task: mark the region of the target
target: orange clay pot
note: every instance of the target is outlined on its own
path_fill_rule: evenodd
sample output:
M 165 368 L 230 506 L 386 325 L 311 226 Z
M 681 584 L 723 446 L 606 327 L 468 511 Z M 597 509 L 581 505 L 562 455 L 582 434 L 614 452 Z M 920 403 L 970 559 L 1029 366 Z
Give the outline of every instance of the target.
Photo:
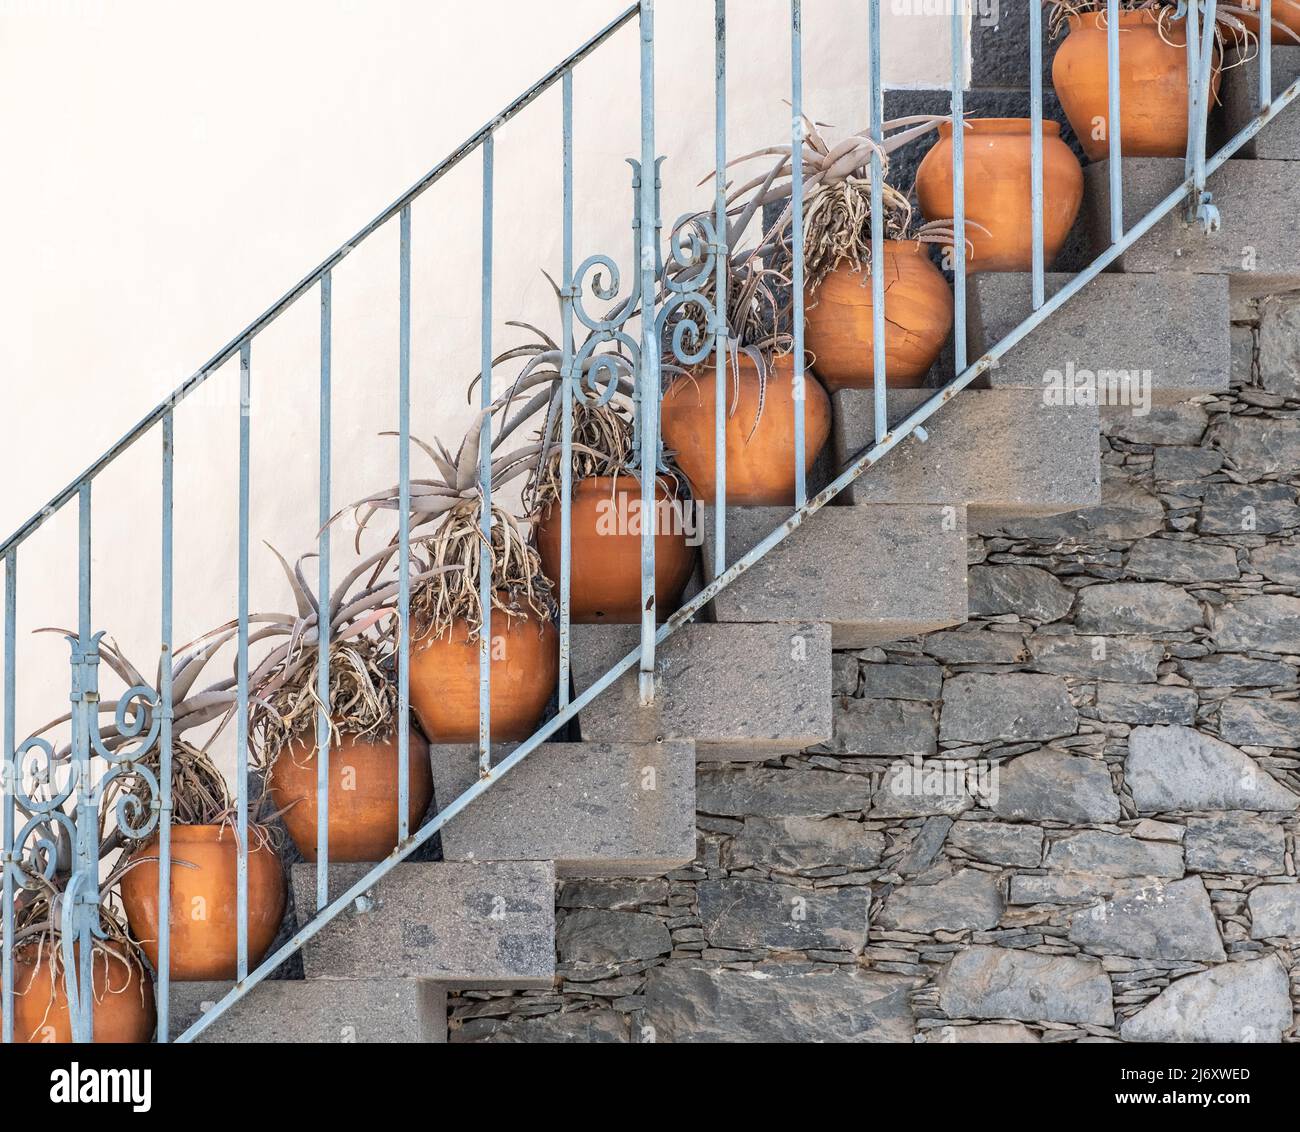
M 237 977 L 237 833 L 229 826 L 209 825 L 175 826 L 171 830 L 170 977 L 179 981 L 223 981 Z M 264 958 L 280 928 L 286 901 L 284 877 L 277 853 L 264 842 L 264 831 L 251 826 L 247 868 L 248 896 L 248 960 L 251 968 Z M 156 970 L 158 965 L 159 914 L 159 842 L 156 836 L 132 855 L 141 862 L 122 877 L 121 893 L 132 935 L 138 940 Z
M 93 1009 L 93 1041 L 97 1044 L 141 1044 L 150 1042 L 155 1028 L 155 1003 L 152 982 L 138 959 L 132 964 L 124 958 L 121 949 L 113 944 L 95 943 L 92 983 L 96 1000 Z M 15 1042 L 67 1044 L 73 1041 L 72 1027 L 69 1015 L 61 945 L 43 943 L 20 949 L 14 958 L 14 1015 L 13 1034 Z
M 954 325 L 954 297 L 945 277 L 929 258 L 924 244 L 891 240 L 884 243 L 882 251 L 885 281 L 885 338 L 887 385 L 896 388 L 913 388 L 921 386 Z M 805 344 L 812 355 L 815 373 L 830 392 L 844 388 L 869 389 L 874 377 L 872 274 L 869 266 L 857 271 L 845 264 L 831 272 L 805 302 Z
M 1271 12 L 1272 28 L 1271 42 L 1275 45 L 1300 46 L 1300 6 L 1300 0 L 1273 0 Z M 1260 28 L 1259 16 L 1234 13 L 1250 31 L 1258 35 Z M 1247 6 L 1239 0 L 1241 8 Z
M 1184 157 L 1188 142 L 1188 71 L 1186 55 L 1186 21 L 1166 18 L 1162 26 L 1155 11 L 1124 11 L 1119 16 L 1121 141 L 1123 156 Z M 1108 36 L 1105 13 L 1088 13 L 1069 17 L 1070 30 L 1054 58 L 1053 83 L 1064 110 L 1090 161 L 1101 160 L 1109 156 Z M 1216 64 L 1211 85 L 1216 97 L 1222 72 Z
M 558 682 L 558 631 L 551 620 L 539 621 L 535 616 L 510 618 L 494 609 L 491 620 L 491 650 L 490 737 L 493 742 L 525 740 L 532 734 Z M 411 702 L 423 732 L 432 743 L 465 743 L 477 741 L 479 732 L 479 641 L 470 639 L 470 625 L 464 621 L 456 621 L 446 636 L 412 642 L 410 665 Z
M 1030 271 L 1032 263 L 1031 143 L 1029 119 L 968 119 L 964 136 L 966 232 L 969 249 L 966 271 Z M 1049 265 L 1059 253 L 1077 217 L 1083 197 L 1083 171 L 1076 157 L 1059 137 L 1060 125 L 1050 120 L 1043 123 L 1044 242 L 1045 262 Z M 953 216 L 953 170 L 951 121 L 939 124 L 940 138 L 918 168 L 916 187 L 922 210 L 928 221 Z
M 774 358 L 769 364 L 762 413 L 759 417 L 760 387 L 758 368 L 743 352 L 728 362 L 726 440 L 726 500 L 731 505 L 770 506 L 793 505 L 795 493 L 793 359 L 789 354 Z M 715 440 L 716 374 L 714 367 L 702 367 L 692 375 L 675 377 L 664 395 L 661 415 L 663 444 L 675 454 L 676 463 L 687 477 L 697 500 L 708 505 L 714 501 L 716 489 Z M 805 375 L 804 419 L 805 427 L 805 466 L 809 471 L 829 436 L 831 420 L 829 397 L 810 370 Z
M 641 487 L 636 476 L 589 477 L 574 484 L 571 511 L 571 620 L 576 623 L 635 624 L 641 620 Z M 691 501 L 678 494 L 660 477 L 656 486 L 655 567 L 656 607 L 660 621 L 676 610 L 695 565 L 695 549 L 688 544 L 686 522 Z M 557 500 L 548 507 L 537 527 L 537 542 L 545 574 L 558 590 L 561 568 L 561 507 Z
M 398 739 L 396 734 L 380 742 L 344 734 L 339 742 L 330 742 L 328 754 L 329 792 L 328 796 L 329 858 L 331 862 L 372 862 L 382 860 L 396 847 L 398 835 Z M 317 747 L 313 730 L 308 737 L 299 738 L 286 746 L 276 758 L 266 783 L 275 810 L 284 810 L 283 822 L 305 861 L 316 862 L 319 825 L 317 802 Z M 432 779 L 427 744 L 413 727 L 409 733 L 408 768 L 408 829 L 415 830 L 432 800 Z

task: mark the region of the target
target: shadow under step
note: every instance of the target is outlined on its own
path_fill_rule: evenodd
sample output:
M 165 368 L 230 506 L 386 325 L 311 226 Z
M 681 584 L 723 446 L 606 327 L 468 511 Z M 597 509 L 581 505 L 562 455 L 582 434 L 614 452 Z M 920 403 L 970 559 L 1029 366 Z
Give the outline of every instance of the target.
M 824 624 L 735 624 L 687 623 L 657 647 L 655 703 L 647 707 L 641 704 L 637 669 L 624 674 L 582 711 L 580 721 L 583 740 L 614 743 L 694 740 L 697 759 L 767 759 L 828 741 L 832 733 L 831 627 Z M 579 693 L 600 679 L 612 666 L 639 646 L 638 626 L 573 625 L 571 651 L 574 686 Z
M 693 742 L 677 740 L 658 743 L 544 743 L 442 828 L 440 836 L 445 860 L 553 860 L 559 877 L 658 876 L 688 863 L 695 857 L 695 751 Z M 437 804 L 446 805 L 478 780 L 478 750 L 469 745 L 436 745 L 430 748 Z M 496 750 L 497 761 L 516 746 L 510 743 Z
M 1300 163 L 1290 161 L 1230 159 L 1209 178 L 1208 185 L 1221 216 L 1221 229 L 1207 235 L 1198 223 L 1187 224 L 1183 207 L 1176 208 L 1117 261 L 1116 269 L 1127 272 L 1167 271 L 1228 275 L 1233 294 L 1250 297 L 1300 286 L 1300 225 L 1295 224 L 1295 211 L 1300 202 Z M 1127 231 L 1185 179 L 1184 158 L 1128 158 L 1123 161 L 1124 202 L 1123 213 Z M 1085 167 L 1084 222 L 1093 256 L 1110 246 L 1109 161 L 1103 160 Z M 1135 313 L 1156 323 L 1174 318 L 1199 319 L 1198 310 L 1144 310 Z
M 1103 394 L 1099 402 L 1119 411 L 1143 407 L 1133 395 L 1149 389 L 1151 404 L 1168 404 L 1228 390 L 1231 372 L 1229 286 L 1226 277 L 1165 271 L 1155 274 L 1102 273 L 1014 347 L 976 382 L 985 386 L 1037 389 L 1041 405 L 1044 388 L 1058 388 L 1067 377 L 1076 387 L 1091 376 L 1100 392 L 1114 387 L 1119 396 Z M 1002 340 L 1032 313 L 1032 276 L 1027 273 L 980 273 L 968 279 L 969 356 L 976 359 Z M 1075 277 L 1053 272 L 1045 276 L 1045 292 L 1049 299 Z
M 846 489 L 842 497 L 850 504 L 941 504 L 955 500 L 965 502 L 971 532 L 993 530 L 1009 518 L 1042 517 L 1097 505 L 1100 501 L 1100 414 L 1095 406 L 1046 404 L 1041 390 L 1033 389 L 962 390 L 927 421 L 928 442 L 911 435 Z M 845 390 L 834 394 L 833 452 L 837 467 L 843 467 L 874 442 L 874 412 L 872 391 Z M 891 391 L 888 398 L 888 420 L 895 426 L 934 394 L 933 389 Z
M 195 1039 L 196 1043 L 403 1044 L 445 1043 L 447 1039 L 446 988 L 420 979 L 383 979 L 273 980 L 260 982 Z M 232 989 L 234 982 L 172 982 L 170 990 L 171 1027 L 174 1037 L 193 1024 Z
M 399 863 L 355 904 L 343 911 L 302 947 L 306 979 L 426 979 L 457 987 L 490 988 L 550 988 L 554 975 L 554 866 L 550 861 L 473 863 Z M 291 875 L 299 928 L 309 921 L 315 907 L 316 865 L 294 864 Z M 373 867 L 367 864 L 342 864 L 330 866 L 330 896 L 341 894 Z
M 1212 151 L 1225 143 L 1251 123 L 1259 114 L 1260 60 L 1257 52 L 1250 52 L 1244 60 L 1230 60 L 1223 73 L 1221 97 L 1224 109 L 1222 133 Z M 1273 160 L 1300 160 L 1300 103 L 1294 102 L 1283 110 L 1237 153 L 1239 158 Z M 1300 76 L 1300 46 L 1273 45 L 1271 58 L 1272 76 L 1272 94 L 1275 98 Z
M 831 626 L 833 648 L 863 648 L 962 623 L 966 618 L 966 510 L 963 503 L 929 506 L 858 506 L 822 508 L 721 592 L 711 604 L 715 622 L 825 622 Z M 787 509 L 729 507 L 726 518 L 727 560 L 733 563 L 791 516 Z M 703 561 L 712 561 L 714 539 L 714 508 L 705 507 Z

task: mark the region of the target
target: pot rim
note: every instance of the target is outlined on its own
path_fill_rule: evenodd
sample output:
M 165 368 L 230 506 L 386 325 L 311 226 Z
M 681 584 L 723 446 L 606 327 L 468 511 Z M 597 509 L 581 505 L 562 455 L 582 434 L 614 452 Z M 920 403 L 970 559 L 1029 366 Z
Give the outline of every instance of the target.
M 504 631 L 508 634 L 536 627 L 540 635 L 545 635 L 548 629 L 558 634 L 558 628 L 555 616 L 551 615 L 540 617 L 530 611 L 508 618 L 498 610 L 493 610 L 492 620 L 493 636 L 497 635 L 499 626 L 505 625 Z M 452 620 L 451 637 L 431 635 L 418 639 L 413 636 L 410 643 L 410 654 L 412 658 L 436 645 L 453 644 L 478 648 L 477 641 L 471 642 L 460 637 L 460 630 L 464 630 L 467 637 L 471 629 L 470 619 L 458 617 Z M 415 722 L 413 718 L 412 734 L 416 733 Z M 426 740 L 431 746 L 436 745 L 433 740 Z
M 169 829 L 173 843 L 178 840 L 188 841 L 211 840 L 214 832 L 219 833 L 215 840 L 224 840 L 223 833 L 228 833 L 233 843 L 237 843 L 237 832 L 230 823 L 186 823 L 174 822 Z M 133 852 L 139 852 L 160 841 L 160 831 L 156 828 L 146 840 L 136 842 L 137 847 Z M 250 820 L 249 831 L 269 829 L 264 825 Z M 262 845 L 250 843 L 249 852 L 250 856 L 259 851 Z
M 1157 12 L 1173 8 L 1173 4 L 1164 4 L 1159 10 L 1150 8 L 1121 10 L 1119 14 L 1119 24 L 1121 28 L 1146 24 L 1155 25 L 1158 21 Z M 1092 18 L 1096 30 L 1105 30 L 1104 20 L 1107 12 L 1098 11 L 1096 12 L 1070 13 L 1067 17 L 1067 23 L 1071 32 L 1083 27 L 1085 19 Z M 1182 22 L 1183 18 L 1170 17 L 1170 22 Z
M 794 357 L 792 350 L 786 353 L 768 355 L 767 360 L 770 371 L 783 376 L 793 375 Z M 712 353 L 709 360 L 691 368 L 688 373 L 676 375 L 668 388 L 670 389 L 679 382 L 714 372 L 717 368 Z M 729 355 L 728 368 L 731 372 L 731 363 L 738 363 L 740 377 L 755 377 L 758 369 L 748 354 L 741 352 L 735 355 Z M 805 378 L 814 378 L 812 371 L 813 361 L 809 351 L 805 348 L 805 354 L 809 356 L 805 364 Z
M 968 134 L 980 133 L 989 135 L 1002 134 L 1017 136 L 1029 136 L 1033 121 L 1029 118 L 966 118 L 965 122 L 970 128 Z M 1044 137 L 1059 137 L 1062 125 L 1054 119 L 1044 118 L 1042 124 Z M 948 119 L 938 124 L 939 134 L 942 139 L 950 139 L 952 134 L 952 120 Z

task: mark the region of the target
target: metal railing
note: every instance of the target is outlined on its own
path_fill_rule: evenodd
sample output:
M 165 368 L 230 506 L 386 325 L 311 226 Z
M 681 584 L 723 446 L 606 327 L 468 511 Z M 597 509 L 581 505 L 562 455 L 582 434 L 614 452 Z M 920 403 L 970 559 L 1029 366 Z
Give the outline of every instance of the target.
M 109 783 L 128 779 L 150 790 L 116 812 L 137 841 L 155 831 L 159 839 L 159 934 L 155 981 L 158 1041 L 169 1041 L 170 922 L 174 684 L 187 658 L 173 656 L 173 522 L 176 410 L 218 367 L 239 358 L 237 613 L 231 631 L 237 656 L 233 686 L 220 690 L 233 713 L 237 756 L 233 823 L 237 833 L 237 968 L 234 988 L 175 1040 L 194 1039 L 357 899 L 632 670 L 638 670 L 642 700 L 653 700 L 656 648 L 874 464 L 912 436 L 925 441 L 925 422 L 1182 204 L 1209 230 L 1218 221 L 1205 179 L 1296 97 L 1300 83 L 1273 98 L 1267 49 L 1262 52 L 1259 114 L 1213 157 L 1206 154 L 1206 119 L 1214 54 L 1215 0 L 1177 4 L 1186 20 L 1190 127 L 1185 180 L 1139 221 L 1124 226 L 1119 70 L 1119 0 L 1108 0 L 1111 245 L 1049 299 L 1045 286 L 1042 12 L 1031 2 L 1030 58 L 1032 313 L 991 350 L 969 361 L 966 312 L 967 232 L 964 144 L 965 4 L 952 4 L 951 106 L 953 169 L 954 373 L 926 401 L 893 427 L 888 421 L 882 150 L 870 155 L 874 441 L 816 494 L 808 494 L 804 412 L 794 412 L 794 506 L 786 520 L 736 560 L 727 561 L 726 381 L 716 380 L 714 550 L 703 589 L 664 618 L 656 608 L 656 522 L 640 522 L 640 643 L 587 688 L 571 693 L 573 418 L 578 399 L 612 395 L 593 387 L 602 368 L 615 388 L 619 371 L 598 352 L 610 344 L 632 361 L 636 475 L 643 517 L 654 515 L 664 451 L 659 421 L 665 369 L 690 368 L 713 357 L 720 375 L 729 363 L 728 285 L 727 4 L 714 0 L 715 180 L 713 210 L 688 215 L 697 239 L 686 258 L 674 224 L 667 266 L 663 258 L 655 106 L 655 2 L 640 0 L 561 62 L 265 310 L 0 546 L 5 566 L 2 991 L 3 1041 L 26 1038 L 15 1030 L 16 919 L 20 896 L 43 883 L 58 890 L 48 916 L 60 941 L 73 1036 L 86 1041 L 94 1036 L 94 949 L 102 935 L 98 817 Z M 411 205 L 476 151 L 483 169 L 480 428 L 478 462 L 482 548 L 479 564 L 479 778 L 417 829 L 409 828 L 412 490 L 411 465 Z M 556 583 L 559 654 L 558 709 L 507 755 L 492 762 L 492 385 L 494 145 L 499 128 L 558 83 L 562 105 L 563 236 L 560 459 L 561 571 Z M 308 923 L 258 963 L 250 963 L 249 904 L 251 634 L 249 596 L 250 425 L 255 403 L 255 338 L 313 290 L 320 300 L 318 609 L 303 621 L 317 658 L 317 909 Z M 336 506 L 331 494 L 332 273 L 360 243 L 395 219 L 399 228 L 398 480 L 396 545 L 397 848 L 331 899 L 329 822 L 330 672 L 333 618 L 325 614 L 334 574 L 328 527 Z M 160 666 L 158 686 L 134 685 L 115 704 L 116 736 L 106 742 L 101 731 L 98 673 L 102 650 L 91 607 L 91 493 L 97 477 L 135 443 L 155 431 L 161 442 Z M 575 72 L 584 59 L 634 21 L 640 31 L 640 150 L 634 181 L 635 272 L 630 296 L 599 317 L 584 306 L 585 284 L 595 271 L 595 296 L 612 301 L 620 290 L 615 259 L 598 254 L 574 264 L 573 114 Z M 64 750 L 39 736 L 17 744 L 15 662 L 21 549 L 40 525 L 76 500 L 79 556 L 77 627 L 71 643 L 70 740 Z M 793 397 L 802 407 L 805 389 L 803 240 L 804 142 L 801 2 L 790 0 L 792 184 L 791 188 Z M 869 137 L 885 143 L 880 0 L 867 0 L 870 64 Z M 139 761 L 150 749 L 159 753 L 156 775 Z M 686 307 L 695 334 L 677 332 Z M 1270 2 L 1261 0 L 1263 27 L 1269 27 Z M 574 324 L 590 332 L 579 345 Z

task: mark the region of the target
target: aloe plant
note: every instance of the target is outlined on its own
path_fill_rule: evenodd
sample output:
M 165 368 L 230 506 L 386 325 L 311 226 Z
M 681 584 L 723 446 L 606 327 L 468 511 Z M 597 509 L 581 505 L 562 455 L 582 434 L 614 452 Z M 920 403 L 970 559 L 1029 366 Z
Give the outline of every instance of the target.
M 812 295 L 828 275 L 843 263 L 861 271 L 871 264 L 873 158 L 880 158 L 884 238 L 950 246 L 956 239 L 950 221 L 939 220 L 917 226 L 908 196 L 887 182 L 891 154 L 936 128 L 946 117 L 921 115 L 898 118 L 882 123 L 883 142 L 876 142 L 865 128 L 832 144 L 821 132 L 825 126 L 803 116 L 804 138 L 800 151 L 805 286 Z M 768 146 L 732 160 L 731 167 L 772 156 L 777 159 L 768 171 L 729 190 L 727 200 L 732 232 L 740 236 L 765 206 L 783 203 L 784 207 L 775 222 L 768 227 L 759 240 L 758 251 L 789 271 L 794 253 L 791 244 L 795 183 L 794 144 Z
M 531 471 L 543 447 L 535 443 L 492 458 L 489 472 L 492 488 L 490 537 L 486 539 L 481 528 L 485 499 L 478 475 L 483 426 L 502 405 L 482 409 L 466 432 L 454 456 L 442 443 L 410 438 L 432 461 L 437 475 L 410 480 L 410 602 L 412 638 L 418 640 L 448 636 L 455 622 L 467 623 L 471 639 L 476 639 L 483 623 L 479 581 L 481 551 L 486 544 L 490 551 L 493 608 L 510 618 L 549 618 L 551 611 L 550 584 L 543 573 L 539 555 L 532 544 L 527 520 L 511 513 L 496 492 Z M 380 512 L 399 510 L 402 502 L 398 485 L 368 496 L 346 508 L 356 516 L 356 545 Z M 382 550 L 365 561 L 373 564 L 370 591 L 395 594 L 398 582 L 390 577 L 400 546 L 395 532 Z
M 336 744 L 345 736 L 382 742 L 396 730 L 398 700 L 393 663 L 397 582 L 376 577 L 365 583 L 365 575 L 381 572 L 397 554 L 393 545 L 359 559 L 333 590 L 325 606 L 305 578 L 304 565 L 316 552 L 303 555 L 293 565 L 269 543 L 268 547 L 282 569 L 294 602 L 294 612 L 257 613 L 249 617 L 259 628 L 249 636 L 250 646 L 266 641 L 271 646 L 249 674 L 250 732 L 254 737 L 259 765 L 265 770 L 297 739 L 314 739 L 319 714 L 323 708 L 331 730 L 331 742 Z M 319 691 L 320 628 L 326 620 L 329 641 L 328 702 L 322 702 Z M 425 574 L 415 573 L 413 581 L 423 580 Z
M 1253 44 L 1258 47 L 1259 37 L 1249 30 L 1242 17 L 1259 18 L 1258 4 L 1250 6 L 1220 2 L 1215 9 L 1215 41 L 1221 50 L 1232 46 L 1244 51 Z M 1050 38 L 1056 38 L 1067 31 L 1070 17 L 1091 14 L 1098 15 L 1104 27 L 1108 8 L 1107 0 L 1041 0 L 1049 10 L 1048 29 Z M 1182 6 L 1167 0 L 1120 0 L 1119 7 L 1122 11 L 1149 11 L 1158 17 L 1158 30 L 1168 43 L 1181 48 L 1186 45 L 1173 39 L 1169 33 L 1169 25 L 1180 13 Z M 1273 27 L 1284 29 L 1290 38 L 1300 42 L 1300 37 L 1279 20 L 1272 20 Z
M 51 966 L 50 999 L 45 1005 L 46 1017 L 53 1006 L 65 972 L 65 958 L 63 946 L 64 903 L 68 898 L 65 876 L 52 879 L 39 875 L 25 878 L 25 885 L 15 893 L 12 950 L 14 958 L 31 964 L 34 973 L 23 984 L 30 986 L 46 963 Z M 116 887 L 123 876 L 135 864 L 122 861 L 104 877 L 99 886 L 98 928 L 92 950 L 93 985 L 97 1003 L 102 1003 L 106 995 L 124 993 L 134 981 L 143 1004 L 147 1003 L 150 981 L 142 948 L 131 936 L 125 916 L 117 904 Z M 112 978 L 112 968 L 119 963 L 127 974 L 125 979 Z M 43 1017 L 31 1035 L 22 1035 L 28 1041 L 41 1030 L 47 1020 Z M 102 964 L 106 978 L 98 975 Z

